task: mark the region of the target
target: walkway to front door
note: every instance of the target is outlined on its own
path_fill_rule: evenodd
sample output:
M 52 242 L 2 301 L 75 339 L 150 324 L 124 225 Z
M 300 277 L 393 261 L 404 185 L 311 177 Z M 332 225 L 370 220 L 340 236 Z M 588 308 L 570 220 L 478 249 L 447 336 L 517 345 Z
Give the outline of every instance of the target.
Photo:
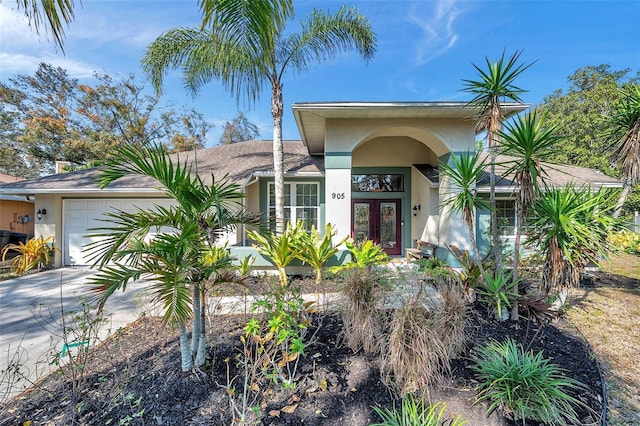
M 354 199 L 352 205 L 352 234 L 355 241 L 360 242 L 368 239 L 372 240 L 381 246 L 388 255 L 400 255 L 402 250 L 401 241 L 401 224 L 400 199 Z

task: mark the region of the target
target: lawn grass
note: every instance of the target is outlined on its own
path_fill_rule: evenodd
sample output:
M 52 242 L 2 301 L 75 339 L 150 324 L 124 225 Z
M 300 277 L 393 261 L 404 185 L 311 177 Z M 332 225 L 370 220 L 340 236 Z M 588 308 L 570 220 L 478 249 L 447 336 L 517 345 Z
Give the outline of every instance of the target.
M 601 363 L 608 388 L 609 406 L 608 424 L 614 426 L 640 424 L 640 366 L 638 359 L 640 352 L 640 328 L 637 323 L 640 316 L 640 288 L 607 288 L 598 287 L 575 290 L 567 314 L 568 319 L 586 336 Z M 640 257 L 623 253 L 615 255 L 602 265 L 602 271 L 640 279 Z

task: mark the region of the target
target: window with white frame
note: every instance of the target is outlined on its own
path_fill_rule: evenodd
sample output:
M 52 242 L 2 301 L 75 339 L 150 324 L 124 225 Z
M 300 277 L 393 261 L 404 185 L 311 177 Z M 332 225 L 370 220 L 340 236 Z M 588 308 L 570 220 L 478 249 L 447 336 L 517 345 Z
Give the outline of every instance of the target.
M 515 228 L 517 221 L 515 210 L 515 200 L 511 199 L 496 199 L 496 214 L 498 221 L 499 228 L 501 229 L 503 235 L 513 235 L 515 232 Z
M 284 209 L 285 221 L 294 224 L 299 221 L 303 222 L 305 229 L 311 229 L 312 225 L 319 229 L 319 212 L 320 208 L 319 185 L 317 182 L 305 182 L 303 183 L 285 182 L 284 189 Z M 275 223 L 275 186 L 273 182 L 268 183 L 268 203 L 269 219 L 270 223 Z

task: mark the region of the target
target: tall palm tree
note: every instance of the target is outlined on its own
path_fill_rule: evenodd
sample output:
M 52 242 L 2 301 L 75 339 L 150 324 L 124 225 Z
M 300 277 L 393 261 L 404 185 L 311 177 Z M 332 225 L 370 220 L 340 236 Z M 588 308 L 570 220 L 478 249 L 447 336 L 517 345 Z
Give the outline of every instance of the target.
M 126 290 L 127 284 L 141 278 L 150 283 L 147 288 L 164 307 L 163 321 L 179 327 L 183 371 L 189 371 L 193 366 L 193 357 L 198 367 L 204 363 L 206 350 L 203 316 L 206 305 L 204 297 L 207 281 L 216 279 L 221 269 L 230 266 L 230 256 L 216 256 L 213 262 L 210 255 L 223 233 L 236 229 L 242 223 L 256 224 L 252 217 L 243 213 L 241 200 L 244 196 L 238 185 L 224 179 L 207 184 L 185 163 L 174 163 L 162 145 L 146 148 L 125 145 L 118 148 L 117 154 L 102 169 L 98 179 L 99 186 L 103 188 L 125 176 L 145 176 L 153 178 L 167 197 L 173 200 L 175 205 L 168 208 L 157 206 L 154 210 L 129 212 L 117 211 L 105 213 L 107 225 L 93 230 L 94 234 L 99 240 L 88 247 L 99 270 L 90 280 L 101 310 L 109 297 L 118 290 Z M 192 343 L 189 347 L 185 325 L 189 319 L 193 319 Z
M 490 211 L 492 240 L 496 261 L 496 267 L 499 271 L 502 266 L 495 195 L 496 173 L 495 175 L 496 148 L 499 143 L 500 134 L 504 117 L 501 106 L 503 101 L 522 102 L 520 95 L 526 91 L 515 85 L 515 80 L 533 64 L 519 63 L 522 51 L 517 51 L 508 58 L 504 58 L 507 52 L 503 51 L 502 56 L 496 61 L 492 61 L 485 57 L 487 67 L 485 71 L 477 65 L 473 65 L 478 74 L 479 80 L 471 80 L 463 79 L 464 85 L 463 91 L 470 93 L 474 96 L 469 104 L 478 108 L 477 131 L 486 131 L 491 159 L 490 164 Z
M 314 62 L 323 62 L 334 58 L 338 53 L 355 48 L 367 62 L 374 56 L 376 45 L 376 37 L 367 19 L 352 8 L 343 7 L 333 16 L 316 10 L 301 25 L 300 32 L 284 34 L 284 21 L 293 16 L 293 11 L 286 8 L 291 3 L 286 1 L 264 0 L 253 2 L 238 0 L 211 0 L 202 2 L 205 25 L 211 24 L 209 28 L 175 28 L 161 35 L 148 47 L 142 61 L 144 70 L 156 89 L 160 90 L 163 79 L 169 69 L 181 67 L 186 88 L 195 96 L 206 83 L 217 78 L 238 99 L 243 98 L 253 104 L 260 95 L 264 85 L 269 84 L 271 91 L 271 112 L 273 120 L 273 145 L 276 207 L 276 230 L 281 233 L 284 228 L 284 167 L 282 138 L 283 96 L 283 79 L 286 71 L 305 72 Z
M 617 218 L 620 214 L 624 203 L 632 187 L 640 182 L 640 84 L 634 83 L 622 90 L 623 99 L 620 103 L 614 106 L 613 113 L 610 119 L 611 129 L 608 135 L 613 139 L 618 141 L 614 151 L 614 159 L 621 167 L 622 176 L 624 180 L 623 190 L 621 194 L 613 214 Z
M 544 180 L 545 171 L 542 166 L 542 160 L 553 151 L 554 146 L 561 139 L 556 133 L 555 127 L 546 125 L 546 119 L 545 115 L 539 118 L 535 109 L 531 114 L 516 117 L 513 122 L 506 122 L 505 127 L 505 132 L 500 132 L 501 140 L 500 151 L 505 154 L 514 156 L 515 158 L 504 174 L 514 179 L 517 184 L 516 201 L 516 233 L 514 245 L 514 251 L 512 279 L 517 282 L 520 256 L 520 245 L 522 230 L 526 224 L 528 208 L 534 204 L 540 185 Z M 512 304 L 512 320 L 518 320 L 518 302 Z
M 64 52 L 63 42 L 64 34 L 64 24 L 70 24 L 74 19 L 74 0 L 16 0 L 19 11 L 24 9 L 24 13 L 28 20 L 29 25 L 33 25 L 35 32 L 39 34 L 43 24 L 46 32 L 51 31 L 55 44 Z
M 484 269 L 478 247 L 475 230 L 475 215 L 478 208 L 489 208 L 484 198 L 478 196 L 476 189 L 477 182 L 481 180 L 484 173 L 485 163 L 480 157 L 480 153 L 467 153 L 459 155 L 452 154 L 450 159 L 451 164 L 442 162 L 439 166 L 440 175 L 448 180 L 452 190 L 452 196 L 444 201 L 443 207 L 449 207 L 450 211 L 461 214 L 463 220 L 467 225 L 470 239 L 472 243 L 474 259 L 479 268 L 483 281 L 486 282 L 486 272 Z

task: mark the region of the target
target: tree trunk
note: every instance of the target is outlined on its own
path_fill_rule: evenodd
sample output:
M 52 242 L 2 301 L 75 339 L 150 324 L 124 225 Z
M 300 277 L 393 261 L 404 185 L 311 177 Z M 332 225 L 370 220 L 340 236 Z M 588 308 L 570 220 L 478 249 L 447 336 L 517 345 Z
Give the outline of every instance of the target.
M 473 219 L 467 222 L 469 230 L 469 234 L 472 245 L 472 247 L 474 254 L 474 259 L 479 269 L 483 282 L 486 283 L 486 272 L 483 265 L 482 266 L 482 261 L 480 256 L 476 238 L 475 237 L 475 232 Z M 472 217 L 471 212 L 467 217 Z
M 502 116 L 500 104 L 500 100 L 496 98 L 492 103 L 491 112 L 491 117 L 487 131 L 487 135 L 489 140 L 490 164 L 490 213 L 492 240 L 493 245 L 496 271 L 502 271 L 502 260 L 501 243 L 498 228 L 498 222 L 497 218 L 495 190 L 496 190 L 496 176 L 495 165 L 497 157 L 498 139 L 498 133 L 502 127 Z
M 207 306 L 206 302 L 204 288 L 199 291 L 200 295 L 200 307 L 199 311 L 194 311 L 194 317 L 199 315 L 200 319 L 200 332 L 198 337 L 198 341 L 195 365 L 199 367 L 203 366 L 206 360 L 206 348 L 207 350 L 206 341 L 206 310 Z
M 195 356 L 198 349 L 198 341 L 200 337 L 201 331 L 201 323 L 199 314 L 201 307 L 200 292 L 198 286 L 194 284 L 193 291 L 193 325 L 191 343 L 190 349 L 191 351 L 191 356 Z
M 512 271 L 512 280 L 517 281 L 519 277 L 520 244 L 522 228 L 524 218 L 522 202 L 518 199 L 516 203 L 516 215 L 517 219 L 516 228 L 516 232 L 514 244 L 513 264 Z M 510 317 L 511 321 L 517 321 L 519 317 L 519 310 L 518 301 L 514 299 Z M 520 287 L 518 284 L 517 289 L 519 294 Z
M 272 114 L 274 126 L 273 131 L 273 148 L 274 170 L 275 201 L 276 229 L 276 234 L 281 235 L 284 231 L 284 159 L 282 137 L 283 102 L 282 93 L 282 88 L 276 76 L 273 76 L 272 85 Z
M 631 184 L 629 180 L 630 179 L 625 179 L 623 189 L 619 198 L 612 216 L 617 219 L 621 213 L 622 209 L 623 206 L 626 200 L 631 189 Z
M 189 372 L 193 366 L 193 362 L 191 352 L 189 345 L 188 338 L 185 325 L 181 322 L 180 327 L 180 340 L 181 362 L 181 368 L 183 372 Z
M 540 289 L 541 295 L 546 297 L 549 293 L 551 289 L 557 287 L 562 277 L 564 262 L 562 253 L 555 238 L 555 237 L 551 239 L 547 253 L 543 270 Z

